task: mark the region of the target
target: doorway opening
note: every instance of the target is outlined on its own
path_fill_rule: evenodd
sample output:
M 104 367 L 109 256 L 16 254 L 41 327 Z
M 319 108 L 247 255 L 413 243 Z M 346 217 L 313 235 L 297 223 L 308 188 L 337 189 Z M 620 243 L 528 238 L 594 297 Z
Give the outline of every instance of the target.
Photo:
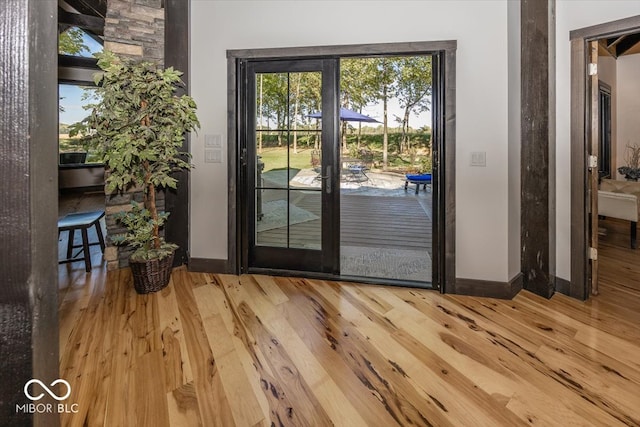
M 454 274 L 454 205 L 443 203 L 454 199 L 454 192 L 445 193 L 445 186 L 454 190 L 453 129 L 447 134 L 445 127 L 447 110 L 453 118 L 453 105 L 445 109 L 444 94 L 453 88 L 451 77 L 446 71 L 446 50 L 406 51 L 406 44 L 388 46 L 389 54 L 372 56 L 369 50 L 359 46 L 315 49 L 301 48 L 255 51 L 229 51 L 229 69 L 234 71 L 233 88 L 238 94 L 238 107 L 230 119 L 230 141 L 237 140 L 236 150 L 230 150 L 231 179 L 230 204 L 230 268 L 236 272 L 263 272 L 347 278 L 365 282 L 403 284 L 444 289 L 446 274 Z M 399 75 L 402 65 L 424 73 L 401 89 L 398 82 L 384 73 L 393 70 Z M 390 115 L 389 101 L 397 101 L 391 95 L 413 95 L 395 115 Z M 412 128 L 410 121 L 421 115 L 429 117 L 428 124 Z M 417 182 L 406 177 L 418 174 L 425 181 Z M 362 86 L 369 78 L 378 85 Z M 446 46 L 453 54 L 455 42 Z M 450 225 L 444 228 L 445 213 Z
M 571 32 L 572 56 L 571 70 L 572 76 L 572 117 L 571 121 L 572 159 L 572 261 L 570 295 L 583 300 L 600 293 L 600 282 L 607 287 L 607 293 L 627 292 L 638 295 L 637 277 L 640 272 L 636 267 L 640 255 L 635 248 L 634 239 L 637 232 L 638 200 L 640 196 L 640 183 L 629 181 L 635 167 L 640 175 L 640 165 L 629 164 L 629 153 L 636 146 L 640 155 L 640 148 L 628 136 L 638 132 L 633 129 L 637 120 L 630 112 L 638 109 L 630 105 L 635 102 L 640 85 L 635 77 L 640 66 L 640 16 L 625 19 Z
M 431 178 L 433 173 L 432 114 L 432 55 L 409 55 L 404 56 L 358 57 L 340 59 L 340 166 L 340 275 L 362 279 L 410 281 L 421 287 L 432 287 L 433 239 L 433 195 Z

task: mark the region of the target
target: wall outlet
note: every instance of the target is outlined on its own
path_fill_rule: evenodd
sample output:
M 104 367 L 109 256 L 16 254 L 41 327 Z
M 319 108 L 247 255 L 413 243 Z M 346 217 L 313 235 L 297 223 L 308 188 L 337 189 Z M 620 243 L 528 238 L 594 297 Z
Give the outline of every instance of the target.
M 486 152 L 472 152 L 471 155 L 471 166 L 487 167 L 486 166 Z

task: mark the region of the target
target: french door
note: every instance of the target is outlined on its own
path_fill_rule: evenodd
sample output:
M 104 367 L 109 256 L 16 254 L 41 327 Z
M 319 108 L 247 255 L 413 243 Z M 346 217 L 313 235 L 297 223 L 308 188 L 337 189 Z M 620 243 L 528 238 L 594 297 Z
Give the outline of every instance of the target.
M 240 96 L 240 184 L 245 197 L 241 208 L 242 247 L 242 270 L 246 272 L 257 269 L 292 270 L 339 274 L 339 264 L 339 187 L 340 169 L 336 167 L 339 160 L 338 94 L 339 68 L 337 59 L 243 61 L 240 65 L 240 76 L 245 81 Z M 311 113 L 321 112 L 321 119 L 310 117 Z

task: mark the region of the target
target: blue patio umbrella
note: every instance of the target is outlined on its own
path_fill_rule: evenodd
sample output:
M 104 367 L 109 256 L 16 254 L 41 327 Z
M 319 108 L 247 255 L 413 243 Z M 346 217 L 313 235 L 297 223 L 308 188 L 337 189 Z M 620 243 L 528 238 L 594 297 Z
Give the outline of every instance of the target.
M 369 122 L 374 123 L 382 123 L 377 120 L 371 117 L 367 116 L 346 108 L 340 108 L 340 113 L 339 117 L 341 121 Z M 318 118 L 318 119 L 322 118 L 322 112 L 317 112 L 308 115 L 308 117 L 313 118 Z

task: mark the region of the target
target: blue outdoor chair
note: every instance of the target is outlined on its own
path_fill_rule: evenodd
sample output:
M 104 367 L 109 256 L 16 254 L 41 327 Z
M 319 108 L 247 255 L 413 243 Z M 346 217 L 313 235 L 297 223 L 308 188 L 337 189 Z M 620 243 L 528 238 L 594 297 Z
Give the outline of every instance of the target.
M 407 191 L 409 183 L 416 184 L 415 194 L 419 194 L 420 185 L 423 185 L 423 189 L 426 191 L 428 185 L 431 190 L 432 177 L 432 173 L 426 173 L 424 174 L 405 174 L 405 184 L 404 188 L 406 192 Z

